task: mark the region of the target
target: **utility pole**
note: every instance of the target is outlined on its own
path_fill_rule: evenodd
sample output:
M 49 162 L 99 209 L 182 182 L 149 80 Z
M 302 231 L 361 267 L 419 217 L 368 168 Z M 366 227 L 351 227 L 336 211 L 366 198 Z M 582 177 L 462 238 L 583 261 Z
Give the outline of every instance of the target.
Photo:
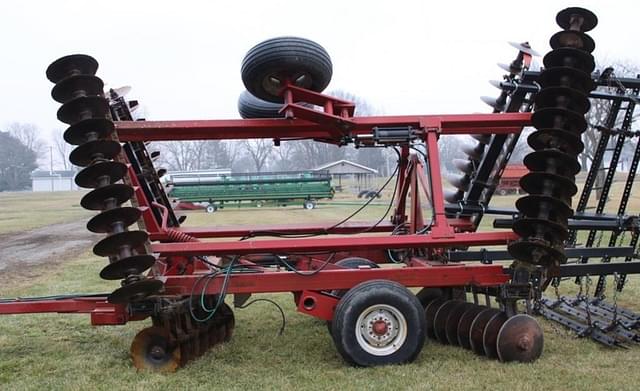
M 54 192 L 54 185 L 53 166 L 53 146 L 50 145 L 49 150 L 50 148 L 50 172 L 51 188 L 51 192 Z

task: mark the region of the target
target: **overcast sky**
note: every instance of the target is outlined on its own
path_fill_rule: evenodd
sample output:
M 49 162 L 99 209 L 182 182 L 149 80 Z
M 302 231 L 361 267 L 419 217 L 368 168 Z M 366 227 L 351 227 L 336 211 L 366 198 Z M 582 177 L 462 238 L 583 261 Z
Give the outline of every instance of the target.
M 487 80 L 500 78 L 503 72 L 494 64 L 511 61 L 517 52 L 506 41 L 529 41 L 541 54 L 549 51 L 548 40 L 559 29 L 555 23 L 556 12 L 568 6 L 583 6 L 596 12 L 600 23 L 591 34 L 596 43 L 595 57 L 640 63 L 637 19 L 640 9 L 639 1 L 441 1 L 364 0 L 340 1 L 94 1 L 21 1 L 0 2 L 0 47 L 3 53 L 0 65 L 0 127 L 12 122 L 33 122 L 42 129 L 45 139 L 51 131 L 62 131 L 65 126 L 54 117 L 58 106 L 50 97 L 51 85 L 45 77 L 45 69 L 55 58 L 74 53 L 91 54 L 101 63 L 97 74 L 110 86 L 132 85 L 133 91 L 130 97 L 139 99 L 145 106 L 148 120 L 237 118 L 236 98 L 244 88 L 240 76 L 240 65 L 246 51 L 261 41 L 274 36 L 293 35 L 315 40 L 326 48 L 333 60 L 334 74 L 328 89 L 342 89 L 359 95 L 386 114 L 412 114 L 490 112 L 478 96 L 498 94 Z

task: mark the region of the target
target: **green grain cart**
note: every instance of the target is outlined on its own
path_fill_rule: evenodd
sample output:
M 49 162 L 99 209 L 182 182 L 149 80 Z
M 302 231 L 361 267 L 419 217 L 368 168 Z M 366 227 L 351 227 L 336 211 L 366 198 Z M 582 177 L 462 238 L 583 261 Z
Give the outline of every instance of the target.
M 285 206 L 293 202 L 301 202 L 305 209 L 314 209 L 318 199 L 333 198 L 334 190 L 331 185 L 331 175 L 326 171 L 305 171 L 262 173 L 233 174 L 229 172 L 211 171 L 194 171 L 168 174 L 167 187 L 169 196 L 182 202 L 205 203 L 207 212 L 211 213 L 229 203 L 236 203 L 238 207 L 242 202 L 259 207 L 268 203 Z

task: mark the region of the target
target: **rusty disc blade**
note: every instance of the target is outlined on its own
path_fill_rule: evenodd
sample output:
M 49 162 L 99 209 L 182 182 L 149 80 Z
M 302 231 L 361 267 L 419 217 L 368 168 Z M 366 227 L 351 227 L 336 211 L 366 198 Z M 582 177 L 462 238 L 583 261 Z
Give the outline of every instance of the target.
M 120 207 L 107 210 L 93 217 L 87 224 L 87 229 L 92 232 L 97 233 L 107 233 L 113 231 L 114 224 L 120 223 L 123 227 L 127 227 L 135 223 L 140 217 L 142 212 L 138 208 L 130 207 Z
M 113 123 L 111 120 L 104 118 L 89 118 L 91 119 L 86 119 L 72 125 L 65 131 L 63 136 L 66 142 L 73 145 L 80 145 L 92 139 L 99 139 L 106 138 L 111 135 L 115 128 Z
M 485 354 L 483 343 L 483 336 L 485 328 L 490 319 L 496 314 L 500 312 L 498 309 L 492 308 L 486 308 L 477 315 L 472 322 L 470 327 L 469 336 L 470 344 L 471 348 L 476 354 L 483 355 Z
M 133 361 L 133 365 L 139 370 L 147 370 L 161 372 L 174 372 L 178 368 L 181 361 L 181 352 L 179 348 L 172 340 L 170 333 L 165 328 L 157 327 L 149 327 L 140 331 L 134 338 L 131 345 L 130 352 Z
M 156 258 L 152 255 L 136 255 L 124 258 L 111 263 L 103 268 L 100 273 L 100 278 L 108 280 L 120 280 L 131 274 L 140 274 L 154 265 Z
M 108 302 L 114 304 L 126 304 L 130 302 L 138 301 L 158 292 L 163 288 L 163 284 L 161 281 L 153 279 L 144 279 L 121 287 L 117 289 L 108 296 Z
M 542 354 L 544 343 L 543 331 L 535 318 L 525 314 L 519 314 L 508 319 L 502 326 L 497 337 L 497 353 L 498 357 L 501 362 L 510 362 L 514 361 L 521 362 L 531 362 L 536 360 Z
M 147 232 L 143 231 L 126 231 L 113 234 L 108 236 L 96 244 L 93 249 L 94 253 L 99 256 L 108 256 L 117 255 L 121 247 L 128 246 L 132 249 L 139 247 L 147 241 L 149 236 Z
M 434 333 L 436 338 L 439 342 L 444 344 L 448 344 L 448 340 L 446 334 L 446 323 L 447 319 L 452 312 L 454 308 L 464 302 L 457 300 L 448 300 L 439 308 L 435 315 L 433 323 L 434 327 Z
M 458 326 L 457 333 L 458 341 L 458 345 L 462 347 L 467 349 L 471 349 L 469 334 L 472 322 L 478 314 L 487 308 L 486 306 L 474 305 L 465 311 L 461 317 Z
M 504 312 L 501 311 L 496 314 L 488 321 L 483 334 L 483 346 L 485 354 L 488 358 L 494 359 L 498 359 L 497 350 L 497 336 L 503 324 L 507 321 L 508 317 Z
M 446 321 L 445 326 L 445 333 L 447 340 L 450 344 L 455 346 L 459 344 L 458 339 L 458 335 L 457 331 L 462 315 L 468 310 L 476 306 L 475 304 L 467 302 L 462 302 L 452 309 Z
M 89 166 L 80 171 L 75 177 L 75 181 L 78 186 L 85 188 L 96 188 L 108 185 L 118 181 L 125 176 L 127 169 L 126 165 L 122 163 L 113 161 L 103 161 Z
M 426 333 L 429 338 L 435 339 L 434 322 L 435 315 L 440 307 L 447 301 L 443 298 L 437 298 L 429 303 L 425 308 L 426 326 Z
M 73 165 L 84 167 L 90 165 L 93 160 L 98 159 L 113 159 L 121 152 L 121 145 L 117 141 L 111 140 L 94 140 L 82 144 L 74 149 L 69 156 L 69 160 Z
M 46 75 L 49 80 L 54 83 L 58 83 L 63 79 L 72 75 L 77 74 L 94 75 L 98 68 L 98 63 L 93 57 L 81 54 L 76 54 L 74 55 L 69 55 L 58 59 L 49 65 L 46 71 Z
M 129 200 L 133 195 L 133 189 L 131 186 L 123 184 L 113 184 L 95 189 L 88 193 L 82 198 L 80 203 L 83 208 L 91 210 L 104 210 L 106 205 L 110 203 L 113 206 L 117 206 Z
M 74 75 L 65 78 L 55 85 L 51 93 L 53 99 L 58 102 L 63 104 L 79 96 L 100 96 L 103 92 L 104 85 L 101 79 L 92 75 Z

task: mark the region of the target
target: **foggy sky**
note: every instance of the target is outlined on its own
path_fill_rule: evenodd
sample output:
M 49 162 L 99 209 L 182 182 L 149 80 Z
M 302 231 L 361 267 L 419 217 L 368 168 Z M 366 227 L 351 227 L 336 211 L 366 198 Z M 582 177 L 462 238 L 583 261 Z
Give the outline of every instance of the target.
M 55 58 L 74 53 L 84 53 L 94 56 L 100 63 L 98 74 L 111 88 L 129 84 L 134 88 L 130 98 L 137 98 L 144 104 L 148 120 L 237 118 L 236 98 L 244 88 L 240 76 L 240 64 L 247 50 L 264 39 L 284 35 L 296 35 L 314 40 L 324 46 L 332 57 L 335 72 L 328 90 L 341 89 L 361 96 L 386 114 L 413 114 L 491 112 L 479 99 L 480 95 L 496 96 L 498 91 L 488 84 L 489 79 L 499 79 L 503 73 L 494 63 L 510 62 L 517 52 L 506 41 L 528 41 L 540 53 L 549 51 L 548 40 L 559 29 L 555 23 L 555 13 L 566 6 L 584 6 L 598 14 L 599 24 L 591 34 L 597 45 L 594 55 L 599 59 L 619 59 L 640 64 L 636 18 L 640 9 L 637 1 L 438 1 L 230 1 L 57 1 L 4 1 L 0 3 L 0 39 L 3 55 L 0 65 L 0 128 L 11 122 L 28 122 L 38 124 L 46 140 L 50 131 L 64 131 L 65 125 L 56 120 L 55 113 L 59 105 L 50 98 L 51 83 L 45 78 L 45 69 Z

